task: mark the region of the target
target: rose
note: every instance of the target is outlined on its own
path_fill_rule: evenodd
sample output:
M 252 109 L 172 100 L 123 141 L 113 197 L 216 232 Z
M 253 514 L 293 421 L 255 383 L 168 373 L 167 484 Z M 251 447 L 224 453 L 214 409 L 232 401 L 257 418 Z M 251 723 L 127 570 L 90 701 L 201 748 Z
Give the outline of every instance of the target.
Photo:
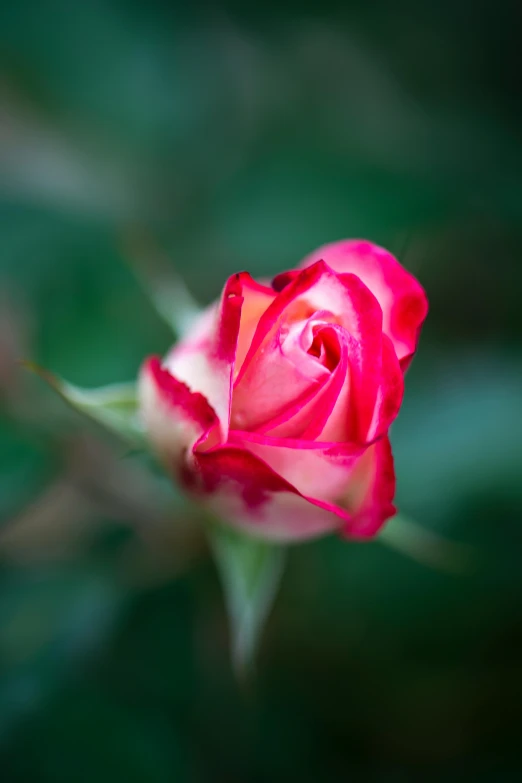
M 421 285 L 386 251 L 366 241 L 342 241 L 318 249 L 295 270 L 278 275 L 270 286 L 255 281 L 244 271 L 228 279 L 220 301 L 205 311 L 188 335 L 175 345 L 163 362 L 153 357 L 146 360 L 140 375 L 141 416 L 152 446 L 172 474 L 216 516 L 261 538 L 284 541 L 305 539 L 336 530 L 350 537 L 371 537 L 394 512 L 395 475 L 388 431 L 400 408 L 403 394 L 403 374 L 415 352 L 420 328 L 427 312 L 427 301 Z

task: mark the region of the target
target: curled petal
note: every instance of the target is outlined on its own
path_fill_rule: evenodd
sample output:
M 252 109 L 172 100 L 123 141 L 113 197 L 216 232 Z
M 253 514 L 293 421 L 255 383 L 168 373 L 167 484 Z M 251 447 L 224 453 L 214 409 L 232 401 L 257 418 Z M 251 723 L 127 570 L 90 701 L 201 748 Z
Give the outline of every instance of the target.
M 338 443 L 322 444 L 305 441 L 281 439 L 257 434 L 231 431 L 231 440 L 268 465 L 278 476 L 311 502 L 343 517 L 342 534 L 347 537 L 362 538 L 372 537 L 396 510 L 392 502 L 395 491 L 395 478 L 391 446 L 388 438 L 384 437 L 366 449 Z M 306 528 L 298 538 L 309 538 Z M 282 522 L 287 518 L 282 514 Z
M 352 286 L 333 271 L 323 261 L 319 260 L 309 267 L 292 276 L 290 281 L 273 301 L 260 318 L 249 349 L 235 383 L 236 389 L 250 370 L 250 364 L 259 351 L 265 348 L 280 328 L 283 321 L 288 324 L 306 320 L 319 311 L 329 312 L 331 320 L 344 326 L 355 336 L 359 331 L 361 319 L 367 316 L 359 311 L 357 302 L 352 299 L 353 290 L 358 286 L 357 295 L 361 294 L 363 287 L 366 292 L 366 302 L 372 295 L 353 275 Z M 382 319 L 377 302 L 375 302 L 374 313 L 378 319 Z
M 350 391 L 353 384 L 350 369 L 350 348 L 358 344 L 342 327 L 328 323 L 319 332 L 321 339 L 334 343 L 337 362 L 330 375 L 318 389 L 314 396 L 310 396 L 290 409 L 286 418 L 279 417 L 267 425 L 262 431 L 272 436 L 281 437 L 298 437 L 305 441 L 316 441 L 348 442 L 357 440 L 354 417 L 350 416 Z
M 248 421 L 248 428 L 262 426 L 263 431 L 273 431 L 277 426 L 277 434 L 302 435 L 301 425 L 308 429 L 306 437 L 327 440 L 365 439 L 371 423 L 380 382 L 382 343 L 382 313 L 378 302 L 368 288 L 353 274 L 337 275 L 321 260 L 310 267 L 292 276 L 289 282 L 261 317 L 250 347 L 234 385 L 234 405 L 246 410 L 254 399 L 252 393 L 262 381 L 267 389 L 266 400 L 261 417 L 254 422 Z M 275 356 L 274 343 L 284 323 L 286 328 L 296 322 L 304 323 L 315 313 L 325 313 L 324 324 L 317 326 L 317 337 L 324 344 L 325 352 L 335 354 L 330 379 L 322 377 L 317 389 L 319 398 L 316 406 L 308 383 L 295 384 L 298 392 L 285 388 L 295 403 L 282 409 L 269 408 L 268 402 L 280 399 L 273 386 L 266 383 L 267 374 L 258 367 L 261 360 L 264 365 Z M 245 424 L 235 421 L 234 427 L 246 428 Z M 349 408 L 358 410 L 356 417 L 350 414 Z M 335 411 L 335 415 L 329 424 L 330 415 Z M 328 424 L 328 432 L 322 433 Z M 310 366 L 314 361 L 309 357 Z
M 278 329 L 252 359 L 248 371 L 234 390 L 231 420 L 231 428 L 253 430 L 263 426 L 269 426 L 274 418 L 284 416 L 286 410 L 300 404 L 314 395 L 324 382 L 329 381 L 329 372 L 321 363 L 306 352 L 307 345 L 302 346 L 303 326 L 299 324 L 293 329 L 286 330 Z
M 326 441 L 355 442 L 361 444 L 368 444 L 387 432 L 389 427 L 398 414 L 402 401 L 404 389 L 403 373 L 390 340 L 386 335 L 376 331 L 376 323 L 371 321 L 370 310 L 367 305 L 367 317 L 362 320 L 357 340 L 342 327 L 332 326 L 326 327 L 337 334 L 340 346 L 340 360 L 336 371 L 332 374 L 330 387 L 324 386 L 314 403 L 314 413 L 309 428 L 303 433 L 303 437 Z
M 251 535 L 263 539 L 282 542 L 308 539 L 340 529 L 349 522 L 350 515 L 341 507 L 306 496 L 276 472 L 264 461 L 244 449 L 233 446 L 228 446 L 196 454 L 194 470 L 186 476 L 186 489 L 198 495 L 201 502 L 207 505 L 210 511 L 239 529 L 246 529 Z
M 279 438 L 261 434 L 230 431 L 231 442 L 240 445 L 261 459 L 299 491 L 320 501 L 335 503 L 337 498 L 342 497 L 349 483 L 351 474 L 364 451 L 364 447 L 333 442 L 329 443 L 296 439 Z
M 337 341 L 337 365 L 323 384 L 307 397 L 299 400 L 265 425 L 257 429 L 258 433 L 280 438 L 285 437 L 322 442 L 355 443 L 366 446 L 385 433 L 397 415 L 402 401 L 404 384 L 402 371 L 390 341 L 385 335 L 378 334 L 372 345 L 371 334 L 371 321 L 367 333 L 362 332 L 358 341 L 342 327 L 334 324 L 325 325 L 321 333 Z
M 366 441 L 381 382 L 382 328 L 382 312 L 374 296 L 359 278 L 351 274 L 334 276 L 344 290 L 342 325 L 330 324 L 324 331 L 334 333 L 338 339 L 340 359 L 336 373 L 332 373 L 332 383 L 330 389 L 324 393 L 324 399 L 318 405 L 311 429 L 303 436 L 326 440 L 353 440 L 361 442 Z
M 138 391 L 140 402 L 140 415 L 154 449 L 171 469 L 182 462 L 186 454 L 190 454 L 195 447 L 201 445 L 210 446 L 219 439 L 219 421 L 215 412 L 201 393 L 191 392 L 186 385 L 175 378 L 162 366 L 159 357 L 151 357 L 145 361 L 140 373 Z
M 244 354 L 250 338 L 249 332 L 274 295 L 270 289 L 253 281 L 247 273 L 239 273 L 230 277 L 225 286 L 219 305 L 209 308 L 204 314 L 189 339 L 175 346 L 166 359 L 165 364 L 173 376 L 187 385 L 191 391 L 202 393 L 218 416 L 221 430 L 221 441 L 226 442 L 229 427 L 233 376 L 239 352 Z M 244 320 L 242 316 L 242 308 L 247 305 Z
M 416 349 L 420 328 L 427 314 L 428 307 L 426 295 L 421 285 L 388 251 L 370 242 L 361 240 L 344 240 L 320 247 L 302 262 L 301 268 L 308 268 L 321 259 L 339 274 L 353 273 L 365 283 L 379 301 L 383 312 L 383 330 L 391 339 L 402 368 L 406 369 Z M 279 276 L 275 282 L 276 287 L 283 285 L 286 281 Z
M 369 538 L 375 535 L 387 519 L 391 517 L 396 513 L 396 509 L 392 502 L 395 494 L 395 476 L 393 458 L 390 441 L 387 436 L 380 439 L 363 454 L 353 472 L 348 486 L 348 490 L 338 502 L 349 511 L 351 518 L 343 530 L 343 535 L 352 538 Z
M 366 435 L 366 442 L 371 442 L 379 438 L 386 433 L 398 414 L 402 403 L 404 391 L 404 379 L 403 372 L 390 339 L 383 333 L 382 338 L 382 348 L 380 360 L 380 380 L 371 423 Z
M 239 372 L 249 348 L 259 320 L 270 304 L 274 301 L 276 294 L 271 288 L 252 279 L 248 273 L 244 272 L 239 274 L 244 301 L 242 309 L 235 364 L 235 376 Z

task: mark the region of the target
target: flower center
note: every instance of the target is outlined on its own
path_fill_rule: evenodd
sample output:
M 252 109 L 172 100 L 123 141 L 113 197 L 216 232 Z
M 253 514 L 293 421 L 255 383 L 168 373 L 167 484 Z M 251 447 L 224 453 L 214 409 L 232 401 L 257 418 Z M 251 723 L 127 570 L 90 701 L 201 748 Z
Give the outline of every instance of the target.
M 280 344 L 282 353 L 297 367 L 302 374 L 316 380 L 333 371 L 337 365 L 339 358 L 339 352 L 338 343 L 329 327 L 332 323 L 338 323 L 336 316 L 328 310 L 315 312 L 306 319 L 299 320 L 295 319 L 287 320 L 282 326 L 279 333 Z

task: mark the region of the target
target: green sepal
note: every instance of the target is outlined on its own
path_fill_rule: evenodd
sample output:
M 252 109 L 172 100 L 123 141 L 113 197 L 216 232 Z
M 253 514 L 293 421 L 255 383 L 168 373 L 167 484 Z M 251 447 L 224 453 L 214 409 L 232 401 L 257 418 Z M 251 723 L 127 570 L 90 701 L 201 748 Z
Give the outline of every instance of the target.
M 138 416 L 138 404 L 136 383 L 114 384 L 92 389 L 85 389 L 74 385 L 32 362 L 22 362 L 26 368 L 35 373 L 41 378 L 71 407 L 78 412 L 88 417 L 128 442 L 135 447 L 141 448 L 144 443 L 143 431 Z
M 254 539 L 243 533 L 212 520 L 207 527 L 208 536 L 223 586 L 230 627 L 232 661 L 238 678 L 244 679 L 252 672 L 258 647 L 264 626 L 272 607 L 283 572 L 285 559 L 285 550 L 282 546 Z

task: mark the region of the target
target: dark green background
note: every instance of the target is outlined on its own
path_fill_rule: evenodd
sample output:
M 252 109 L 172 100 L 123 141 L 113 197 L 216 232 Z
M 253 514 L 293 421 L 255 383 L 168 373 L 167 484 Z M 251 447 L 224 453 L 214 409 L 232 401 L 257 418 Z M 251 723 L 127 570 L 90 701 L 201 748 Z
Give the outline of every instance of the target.
M 522 676 L 522 171 L 519 16 L 516 2 L 274 3 L 197 4 L 101 0 L 90 2 L 3 0 L 0 11 L 0 770 L 5 783 L 200 782 L 471 780 L 521 780 Z M 133 456 L 73 414 L 13 362 L 27 356 L 86 387 L 134 378 L 144 354 L 165 352 L 170 339 L 128 266 L 137 231 L 163 251 L 203 303 L 216 297 L 227 275 L 241 268 L 265 277 L 292 266 L 317 245 L 347 236 L 367 237 L 392 249 L 425 286 L 432 306 L 417 356 L 408 375 L 405 403 L 393 430 L 400 509 L 426 529 L 471 548 L 433 570 L 379 544 L 355 545 L 332 539 L 295 547 L 262 647 L 256 681 L 245 693 L 235 684 L 228 661 L 226 620 L 218 581 L 196 525 L 182 506 L 167 514 L 169 489 L 138 454 Z

